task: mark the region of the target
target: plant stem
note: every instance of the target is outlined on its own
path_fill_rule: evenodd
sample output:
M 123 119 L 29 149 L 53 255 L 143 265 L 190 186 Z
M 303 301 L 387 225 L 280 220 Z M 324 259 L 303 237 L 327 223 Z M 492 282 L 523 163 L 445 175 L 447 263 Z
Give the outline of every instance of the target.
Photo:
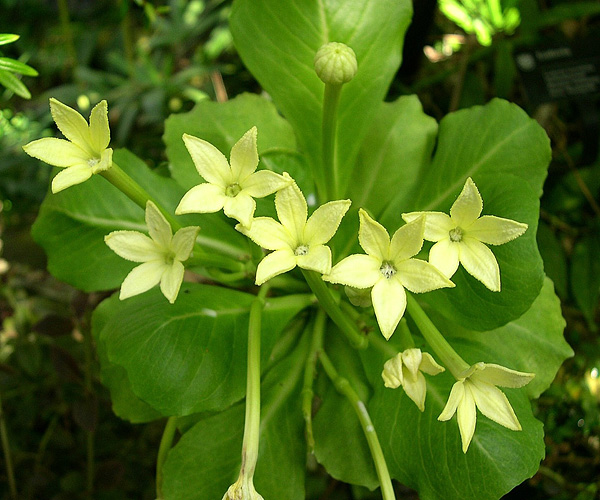
M 313 386 L 319 352 L 322 348 L 325 325 L 327 317 L 323 309 L 318 309 L 317 316 L 314 324 L 311 345 L 304 372 L 302 396 L 302 411 L 305 422 L 305 428 L 308 451 L 311 455 L 314 451 L 314 438 L 312 424 L 312 403 L 314 396 Z
M 375 430 L 365 405 L 361 400 L 346 378 L 340 376 L 328 357 L 322 349 L 319 352 L 319 359 L 328 376 L 331 380 L 339 393 L 346 397 L 351 404 L 358 417 L 365 436 L 367 440 L 374 463 L 380 484 L 382 496 L 383 500 L 394 500 L 395 496 L 392 483 L 384 456 Z
M 360 333 L 355 323 L 342 311 L 325 283 L 315 271 L 301 270 L 309 286 L 317 298 L 320 304 L 325 310 L 334 323 L 337 325 L 353 347 L 357 349 L 363 349 L 367 348 L 369 343 L 366 337 Z
M 177 427 L 177 417 L 169 417 L 165 426 L 159 447 L 156 469 L 156 486 L 157 500 L 161 500 L 164 498 L 162 490 L 163 484 L 163 467 L 167 457 L 167 455 L 172 446 L 173 441 Z
M 247 476 L 252 479 L 254 473 L 258 457 L 260 430 L 260 400 L 261 394 L 260 389 L 260 350 L 262 313 L 265 302 L 265 297 L 269 289 L 269 285 L 263 285 L 251 306 L 250 313 L 248 334 L 247 379 L 245 422 L 242 451 L 242 460 L 240 472 L 240 477 Z
M 82 330 L 84 338 L 84 353 L 85 357 L 84 376 L 84 381 L 86 393 L 86 397 L 95 404 L 95 399 L 93 396 L 93 384 L 92 380 L 93 360 L 93 341 L 91 333 L 91 329 L 88 322 L 90 318 L 88 314 L 80 324 L 80 330 Z M 93 428 L 90 430 L 86 430 L 86 492 L 89 499 L 93 498 L 94 492 L 95 466 L 95 431 Z
M 407 293 L 407 310 L 421 332 L 423 336 L 437 355 L 448 368 L 455 378 L 459 378 L 462 373 L 470 367 L 451 346 L 431 321 L 418 303 L 411 294 Z
M 414 348 L 415 344 L 406 320 L 405 318 L 402 318 L 399 324 L 398 331 L 401 343 L 401 346 L 403 350 L 405 349 Z
M 6 470 L 9 485 L 10 497 L 12 500 L 16 500 L 18 497 L 14 472 L 9 440 L 5 422 L 5 415 L 2 406 L 1 395 L 0 398 L 0 438 L 2 442 L 2 446 L 5 460 Z
M 338 199 L 338 193 L 339 183 L 335 153 L 337 125 L 337 113 L 342 86 L 341 84 L 326 84 L 324 91 L 322 126 L 322 165 L 325 183 L 325 191 L 327 199 L 322 201 L 328 201 Z M 323 193 L 319 193 L 321 197 Z

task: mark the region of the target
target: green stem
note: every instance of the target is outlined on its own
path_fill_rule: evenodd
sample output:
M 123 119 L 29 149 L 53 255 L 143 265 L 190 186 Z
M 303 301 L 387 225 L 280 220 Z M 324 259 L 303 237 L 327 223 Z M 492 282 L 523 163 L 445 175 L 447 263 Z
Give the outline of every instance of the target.
M 177 417 L 169 417 L 165 426 L 159 447 L 156 469 L 156 486 L 157 500 L 161 500 L 164 498 L 162 490 L 163 484 L 163 467 L 167 457 L 167 455 L 171 448 L 177 428 Z
M 398 333 L 400 338 L 401 346 L 403 350 L 416 347 L 407 322 L 405 318 L 402 318 L 399 324 Z
M 325 283 L 321 278 L 319 274 L 313 271 L 301 270 L 309 286 L 317 298 L 320 304 L 325 310 L 329 316 L 347 338 L 352 346 L 357 349 L 364 349 L 368 347 L 368 341 L 366 337 L 360 333 L 355 323 L 342 311 Z
M 92 380 L 93 358 L 93 341 L 88 321 L 79 326 L 83 332 L 84 338 L 84 354 L 85 358 L 84 375 L 84 381 L 87 397 L 94 402 L 93 395 L 93 384 Z M 90 430 L 86 432 L 86 492 L 89 499 L 93 498 L 94 492 L 95 466 L 95 430 Z
M 250 309 L 248 336 L 247 378 L 245 424 L 242 451 L 242 461 L 240 473 L 240 477 L 246 476 L 251 479 L 254 473 L 258 457 L 260 429 L 260 353 L 262 313 L 265 302 L 265 297 L 269 289 L 269 285 L 263 285 L 260 290 Z
M 319 352 L 322 347 L 325 325 L 327 317 L 323 309 L 319 309 L 316 318 L 313 330 L 313 335 L 311 345 L 304 372 L 302 396 L 302 411 L 305 422 L 305 427 L 308 450 L 311 455 L 314 451 L 314 438 L 312 424 L 312 404 L 314 396 L 313 386 Z
M 367 440 L 375 466 L 379 481 L 383 500 L 394 500 L 395 498 L 393 487 L 387 466 L 377 435 L 364 402 L 359 397 L 346 378 L 340 376 L 328 357 L 322 349 L 319 351 L 319 359 L 328 376 L 331 380 L 339 393 L 346 397 L 351 404 L 358 417 L 365 436 Z
M 322 126 L 322 161 L 325 184 L 325 190 L 327 198 L 325 201 L 338 199 L 339 181 L 335 153 L 337 125 L 337 112 L 341 93 L 342 85 L 326 84 L 324 91 Z
M 6 472 L 9 485 L 10 497 L 12 500 L 16 500 L 18 497 L 14 472 L 11 451 L 5 421 L 5 415 L 2 406 L 1 395 L 0 398 L 0 438 L 2 442 L 2 446 L 5 460 Z
M 407 293 L 407 310 L 421 332 L 425 339 L 444 364 L 456 378 L 460 378 L 461 374 L 470 367 L 451 346 L 431 321 L 415 299 L 411 295 Z

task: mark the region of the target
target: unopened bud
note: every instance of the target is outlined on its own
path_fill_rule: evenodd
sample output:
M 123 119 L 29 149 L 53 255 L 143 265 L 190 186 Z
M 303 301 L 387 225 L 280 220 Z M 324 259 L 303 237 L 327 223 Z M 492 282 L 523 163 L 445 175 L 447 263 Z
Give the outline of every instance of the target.
M 331 42 L 322 46 L 317 52 L 314 59 L 314 67 L 317 74 L 322 81 L 327 84 L 340 85 L 349 82 L 356 75 L 357 69 L 357 61 L 356 56 L 353 50 L 345 44 L 337 42 Z
M 254 486 L 252 477 L 240 475 L 237 481 L 229 487 L 228 491 L 224 494 L 223 500 L 264 500 L 262 496 L 258 493 L 256 491 Z
M 348 286 L 345 286 L 344 290 L 351 304 L 357 307 L 367 307 L 371 306 L 372 302 L 371 297 L 371 289 L 360 289 Z

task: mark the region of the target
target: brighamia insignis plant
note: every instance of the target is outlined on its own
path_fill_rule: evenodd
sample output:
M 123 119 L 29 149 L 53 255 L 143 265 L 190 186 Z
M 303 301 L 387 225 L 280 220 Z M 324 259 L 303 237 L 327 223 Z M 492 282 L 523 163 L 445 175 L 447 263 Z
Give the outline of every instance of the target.
M 126 149 L 115 150 L 109 160 L 108 117 L 103 103 L 93 110 L 89 125 L 77 112 L 52 100 L 56 122 L 69 141 L 54 139 L 48 150 L 33 142 L 25 151 L 62 169 L 58 192 L 46 197 L 32 233 L 48 254 L 49 268 L 56 276 L 86 291 L 122 289 L 99 305 L 92 320 L 104 382 L 110 390 L 116 415 L 137 423 L 167 418 L 157 462 L 157 497 L 171 499 L 304 499 L 307 451 L 336 479 L 379 490 L 385 500 L 395 499 L 395 480 L 418 490 L 421 499 L 497 498 L 536 472 L 544 452 L 542 425 L 532 415 L 529 401 L 547 388 L 563 360 L 572 353 L 562 337 L 563 322 L 551 282 L 545 278 L 535 239 L 541 190 L 550 156 L 549 142 L 542 129 L 519 108 L 501 100 L 448 115 L 439 125 L 424 114 L 414 95 L 383 103 L 388 86 L 400 63 L 399 42 L 410 20 L 410 1 L 358 0 L 341 15 L 339 2 L 290 2 L 278 0 L 234 0 L 229 24 L 240 56 L 271 98 L 243 94 L 225 103 L 200 102 L 193 111 L 167 119 L 164 138 L 172 178 L 157 175 Z

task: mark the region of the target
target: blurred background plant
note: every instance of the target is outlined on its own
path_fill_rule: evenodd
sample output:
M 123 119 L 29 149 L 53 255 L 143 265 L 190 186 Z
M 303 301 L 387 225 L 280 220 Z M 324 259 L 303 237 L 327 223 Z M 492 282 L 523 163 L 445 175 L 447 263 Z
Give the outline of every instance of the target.
M 100 383 L 93 342 L 89 334 L 89 313 L 102 296 L 87 296 L 53 280 L 45 271 L 45 259 L 28 234 L 48 184 L 50 169 L 22 153 L 21 146 L 41 136 L 59 136 L 49 115 L 48 98 L 52 95 L 87 115 L 97 101 L 108 99 L 114 147 L 126 146 L 152 166 L 168 176 L 161 138 L 164 120 L 172 113 L 187 111 L 202 99 L 222 101 L 243 91 L 261 92 L 235 52 L 227 22 L 232 0 L 0 0 L 0 32 L 17 35 L 0 35 L 0 70 L 28 88 L 32 98 L 0 81 L 0 237 L 4 244 L 0 273 L 0 422 L 12 462 L 12 473 L 7 473 L 6 458 L 0 459 L 0 498 L 16 498 L 8 479 L 12 474 L 19 498 L 78 499 L 153 498 L 153 467 L 163 423 L 133 426 L 112 415 L 108 395 Z M 598 140 L 599 132 L 583 120 L 577 104 L 565 99 L 536 105 L 527 95 L 514 59 L 522 48 L 600 38 L 600 3 L 591 1 L 553 0 L 438 0 L 415 0 L 415 19 L 404 46 L 404 63 L 390 90 L 389 100 L 403 94 L 417 93 L 427 113 L 441 120 L 446 112 L 484 103 L 498 95 L 523 107 L 543 125 L 552 141 L 554 155 L 541 204 L 542 218 L 537 237 L 548 275 L 553 279 L 567 322 L 566 336 L 577 355 L 565 363 L 552 387 L 535 404 L 538 418 L 545 423 L 547 457 L 537 475 L 510 494 L 509 498 L 548 499 L 596 499 L 600 485 L 600 348 L 598 340 L 600 281 L 600 163 L 597 155 L 584 154 L 590 134 Z M 309 463 L 308 499 L 376 499 L 379 495 L 334 481 L 313 463 Z M 597 110 L 599 95 L 594 94 L 586 107 Z M 403 498 L 417 498 L 413 492 L 398 489 Z

